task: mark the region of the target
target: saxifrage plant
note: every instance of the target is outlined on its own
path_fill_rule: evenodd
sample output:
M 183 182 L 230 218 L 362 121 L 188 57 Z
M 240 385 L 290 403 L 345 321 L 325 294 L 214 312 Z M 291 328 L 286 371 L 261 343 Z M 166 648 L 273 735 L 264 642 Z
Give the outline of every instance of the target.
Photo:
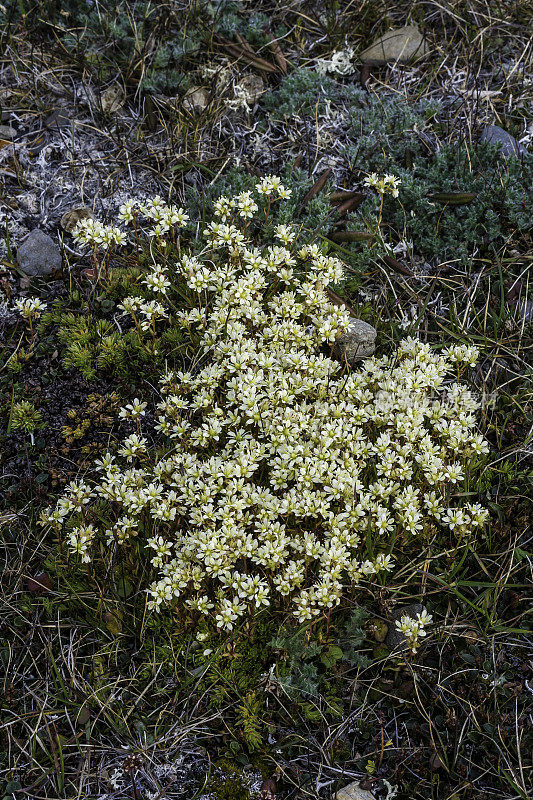
M 145 235 L 150 241 L 154 264 L 143 280 L 154 299 L 126 298 L 121 309 L 155 346 L 160 326 L 182 326 L 197 343 L 197 355 L 187 370 L 167 370 L 160 379 L 157 420 L 151 433 L 161 444 L 151 447 L 143 429 L 146 406 L 139 399 L 124 408 L 121 418 L 130 419 L 135 429 L 115 451 L 98 460 L 96 479 L 72 481 L 55 507 L 44 512 L 41 522 L 61 528 L 73 551 L 87 562 L 99 553 L 105 560 L 134 537 L 141 537 L 159 574 L 147 590 L 149 609 L 184 608 L 205 616 L 226 632 L 264 606 L 290 610 L 301 623 L 327 614 L 358 585 L 391 572 L 397 547 L 413 547 L 439 531 L 459 537 L 470 536 L 485 520 L 488 512 L 477 504 L 459 502 L 467 463 L 475 470 L 475 460 L 489 449 L 482 435 L 476 432 L 476 399 L 458 379 L 462 371 L 477 360 L 476 348 L 459 345 L 434 353 L 429 345 L 409 337 L 392 355 L 368 359 L 353 371 L 330 356 L 337 337 L 349 327 L 349 311 L 330 302 L 326 287 L 343 279 L 343 263 L 323 253 L 317 244 L 298 245 L 298 227 L 289 224 L 276 226 L 273 241 L 264 241 L 263 226 L 274 206 L 289 194 L 278 178 L 270 176 L 233 198 L 221 197 L 215 205 L 216 217 L 203 232 L 207 244 L 186 246 L 179 234 L 189 216 L 158 198 L 143 207 L 131 201 L 121 209 L 122 220 L 133 225 L 136 243 Z M 90 222 L 81 223 L 75 236 L 96 248 L 128 240 L 125 233 Z M 179 298 L 192 290 L 197 304 L 185 310 Z M 146 231 L 141 217 L 147 217 L 153 227 Z M 391 194 L 398 184 L 388 175 Z

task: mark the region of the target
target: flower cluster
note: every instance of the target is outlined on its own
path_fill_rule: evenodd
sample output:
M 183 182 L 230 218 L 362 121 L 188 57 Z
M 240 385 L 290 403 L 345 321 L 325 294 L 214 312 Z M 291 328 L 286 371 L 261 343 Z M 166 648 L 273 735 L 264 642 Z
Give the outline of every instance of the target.
M 25 319 L 32 320 L 40 317 L 42 313 L 46 308 L 46 304 L 42 302 L 39 298 L 26 298 L 22 299 L 19 299 L 14 302 L 15 307 Z
M 167 205 L 160 197 L 156 196 L 144 204 L 136 200 L 129 200 L 120 207 L 118 217 L 124 223 L 135 223 L 140 214 L 153 222 L 153 227 L 146 233 L 152 237 L 162 237 L 172 229 L 184 227 L 189 219 L 184 210 L 173 205 Z M 86 245 L 88 244 L 106 250 L 112 245 L 124 245 L 127 240 L 126 233 L 114 225 L 106 225 L 99 221 L 92 218 L 84 218 L 77 223 L 72 232 L 74 240 L 79 244 Z
M 475 432 L 477 403 L 468 390 L 454 380 L 459 365 L 473 363 L 475 351 L 456 347 L 439 354 L 417 339 L 407 338 L 392 356 L 367 359 L 357 371 L 349 372 L 328 355 L 334 342 L 349 326 L 348 311 L 330 302 L 326 286 L 343 278 L 343 264 L 314 245 L 299 246 L 292 226 L 278 226 L 273 244 L 247 239 L 249 215 L 287 194 L 277 177 L 267 177 L 258 184 L 255 192 L 217 200 L 216 213 L 223 221 L 210 223 L 205 230 L 207 245 L 197 253 L 182 253 L 171 270 L 155 268 L 145 284 L 157 296 L 177 296 L 185 284 L 197 294 L 196 307 L 169 312 L 169 325 L 180 325 L 200 339 L 200 353 L 189 371 L 167 371 L 161 378 L 154 431 L 166 441 L 161 451 L 150 450 L 140 427 L 145 405 L 136 399 L 120 413 L 138 426 L 117 451 L 99 460 L 96 484 L 72 483 L 54 509 L 46 512 L 42 520 L 65 528 L 71 548 L 85 560 L 98 539 L 120 546 L 142 531 L 158 576 L 148 591 L 151 610 L 179 603 L 213 619 L 220 629 L 230 630 L 247 615 L 266 605 L 289 606 L 299 621 L 312 620 L 335 607 L 354 586 L 393 569 L 393 544 L 432 535 L 440 528 L 461 537 L 484 523 L 486 511 L 476 504 L 457 505 L 453 495 L 462 482 L 466 461 L 488 449 L 482 436 Z M 133 316 L 146 313 L 147 301 L 126 297 L 122 309 Z M 108 504 L 108 522 L 96 528 L 91 504 Z M 163 318 L 168 313 L 155 298 L 149 308 Z
M 392 175 L 386 175 L 381 178 L 376 173 L 372 173 L 364 179 L 364 183 L 366 186 L 374 188 L 379 195 L 390 194 L 396 198 L 399 196 L 399 186 L 402 180 Z
M 161 197 L 157 196 L 143 204 L 143 203 L 133 200 L 129 200 L 120 207 L 119 212 L 119 218 L 126 223 L 135 222 L 138 216 L 142 215 L 154 223 L 153 228 L 148 231 L 148 235 L 156 237 L 162 237 L 174 227 L 181 228 L 185 226 L 189 218 L 183 208 L 179 208 L 174 205 L 168 205 L 163 201 Z
M 103 250 L 107 250 L 112 244 L 121 245 L 125 243 L 126 239 L 125 234 L 118 228 L 112 225 L 106 225 L 92 218 L 85 218 L 78 221 L 72 232 L 74 240 L 79 244 L 85 245 L 88 244 L 99 247 Z
M 412 653 L 416 653 L 420 645 L 419 639 L 426 636 L 425 628 L 432 623 L 432 616 L 427 613 L 426 609 L 422 609 L 424 610 L 414 618 L 406 614 L 396 621 L 395 626 L 398 631 L 404 634 L 408 646 Z
M 155 300 L 146 301 L 141 298 L 135 297 L 127 297 L 118 307 L 123 313 L 123 315 L 127 314 L 131 315 L 138 324 L 142 330 L 146 331 L 151 329 L 157 320 L 166 319 L 168 316 L 166 309 L 161 303 Z
M 251 219 L 259 209 L 258 205 L 251 191 L 244 191 L 234 197 L 220 196 L 214 203 L 214 214 L 221 219 L 223 223 L 230 218 L 239 217 L 245 220 Z M 272 199 L 288 199 L 291 195 L 291 190 L 285 188 L 278 176 L 265 176 L 255 187 L 257 193 L 262 197 L 268 197 Z M 238 232 L 236 226 L 229 226 L 227 230 L 224 226 L 217 223 L 211 223 L 210 229 L 226 231 L 226 242 Z
M 265 176 L 256 186 L 256 190 L 260 195 L 269 196 L 273 195 L 283 199 L 288 199 L 291 195 L 291 190 L 285 188 L 281 182 L 281 179 L 277 176 Z
M 140 401 L 137 397 L 132 402 L 128 404 L 120 410 L 119 415 L 119 419 L 138 419 L 145 415 L 145 410 L 148 403 Z

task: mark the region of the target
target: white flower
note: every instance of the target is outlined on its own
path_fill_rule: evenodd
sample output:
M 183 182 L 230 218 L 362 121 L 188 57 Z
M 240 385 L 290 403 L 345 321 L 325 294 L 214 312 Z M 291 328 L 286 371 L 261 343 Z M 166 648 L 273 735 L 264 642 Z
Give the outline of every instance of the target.
M 118 308 L 123 310 L 123 314 L 134 314 L 139 311 L 143 303 L 142 298 L 134 297 L 125 297 L 122 303 L 118 305 Z
M 127 223 L 131 222 L 135 218 L 137 214 L 137 204 L 135 200 L 129 200 L 120 206 L 118 217 L 123 221 Z
M 381 178 L 375 173 L 372 173 L 364 179 L 364 185 L 375 189 L 379 195 L 390 194 L 395 198 L 399 196 L 399 190 L 398 188 L 401 183 L 401 179 L 395 176 L 389 174 Z
M 147 406 L 147 402 L 142 402 L 136 397 L 132 402 L 121 408 L 119 414 L 119 418 L 124 419 L 136 419 L 140 417 L 145 415 L 145 410 Z
M 80 555 L 84 563 L 90 562 L 90 554 L 87 552 L 95 536 L 95 529 L 93 525 L 89 524 L 89 525 L 80 526 L 73 529 L 69 534 L 69 544 L 72 550 Z
M 264 177 L 256 186 L 256 191 L 260 194 L 268 196 L 272 194 L 274 188 L 269 177 Z
M 224 221 L 231 216 L 232 210 L 234 206 L 234 201 L 224 196 L 220 196 L 214 203 L 214 213 L 218 216 Z
M 167 318 L 168 316 L 165 309 L 162 304 L 156 301 L 150 301 L 142 303 L 139 310 L 144 319 L 140 322 L 142 330 L 148 330 L 155 321 L 159 319 Z
M 284 244 L 290 244 L 294 239 L 296 237 L 291 225 L 278 225 L 275 230 L 275 237 L 280 240 Z
M 114 226 L 110 225 L 105 225 L 99 221 L 92 218 L 85 218 L 78 221 L 72 232 L 73 239 L 80 244 L 90 244 L 98 246 L 104 250 L 108 249 L 113 244 L 126 244 L 126 236 L 121 230 Z
M 176 208 L 172 206 L 168 211 L 168 220 L 170 224 L 179 227 L 184 227 L 186 223 L 190 218 L 183 208 Z
M 153 269 L 142 282 L 145 285 L 154 292 L 158 294 L 166 295 L 171 285 L 170 281 L 167 276 L 162 267 L 156 265 Z
M 292 192 L 283 186 L 279 177 L 270 175 L 271 176 L 265 176 L 255 187 L 257 192 L 261 195 L 270 197 L 275 191 L 281 199 L 288 199 Z
M 136 455 L 146 453 L 147 440 L 143 437 L 139 437 L 135 432 L 125 439 L 123 446 L 119 450 L 119 454 L 127 458 L 130 463 Z
M 288 189 L 286 189 L 283 185 L 279 185 L 277 189 L 278 195 L 281 199 L 289 199 L 292 194 L 292 190 Z
M 379 184 L 379 176 L 375 173 L 371 173 L 363 180 L 365 186 L 377 188 Z
M 258 210 L 258 206 L 253 199 L 250 192 L 242 192 L 236 199 L 236 205 L 239 210 L 239 216 L 246 219 L 253 217 L 253 214 Z
M 479 357 L 479 351 L 477 347 L 465 345 L 455 345 L 448 348 L 443 351 L 443 355 L 450 360 L 459 363 L 464 363 L 470 366 L 474 366 L 477 362 Z

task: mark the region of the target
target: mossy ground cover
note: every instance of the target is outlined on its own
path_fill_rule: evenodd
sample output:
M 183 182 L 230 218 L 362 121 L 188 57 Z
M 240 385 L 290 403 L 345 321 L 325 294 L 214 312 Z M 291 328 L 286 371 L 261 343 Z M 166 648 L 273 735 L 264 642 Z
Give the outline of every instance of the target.
M 150 188 L 184 206 L 201 229 L 216 196 L 248 189 L 264 173 L 279 173 L 293 194 L 271 223 L 297 220 L 310 240 L 321 242 L 349 266 L 349 277 L 334 290 L 361 317 L 378 328 L 378 354 L 390 353 L 407 333 L 434 344 L 474 343 L 482 353 L 471 384 L 484 398 L 481 423 L 492 449 L 484 469 L 465 489 L 491 510 L 491 526 L 473 542 L 425 542 L 416 566 L 406 557 L 388 584 L 370 587 L 342 607 L 333 625 L 326 619 L 314 626 L 312 639 L 287 616 L 260 613 L 252 626 L 226 639 L 199 638 L 195 614 L 147 614 L 145 589 L 153 569 L 142 546 L 87 565 L 71 557 L 63 540 L 42 533 L 37 517 L 71 478 L 90 474 L 93 460 L 125 435 L 117 410 L 136 396 L 151 401 L 164 362 L 183 369 L 195 351 L 180 331 L 166 334 L 155 357 L 117 311 L 126 295 L 142 293 L 142 260 L 115 259 L 109 277 L 96 282 L 91 260 L 80 256 L 66 234 L 65 272 L 51 279 L 20 280 L 15 255 L 17 225 L 31 223 L 31 214 L 16 202 L 27 193 L 32 164 L 15 150 L 4 165 L 3 191 L 8 207 L 3 263 L 1 398 L 3 507 L 2 713 L 0 771 L 4 798 L 258 797 L 262 781 L 280 798 L 333 797 L 336 789 L 357 779 L 381 798 L 395 786 L 399 798 L 526 798 L 530 779 L 530 636 L 528 624 L 532 326 L 527 311 L 530 298 L 532 155 L 506 160 L 497 147 L 477 142 L 483 122 L 494 121 L 519 137 L 527 128 L 526 6 L 519 3 L 382 4 L 373 0 L 357 4 L 125 3 L 32 3 L 20 0 L 0 12 L 6 68 L 15 69 L 1 106 L 16 115 L 29 108 L 33 119 L 52 110 L 59 97 L 70 104 L 77 80 L 95 88 L 94 125 L 107 141 L 119 196 L 126 172 L 149 175 Z M 318 76 L 313 63 L 350 44 L 357 52 L 389 27 L 417 21 L 431 40 L 430 56 L 414 67 L 373 69 L 369 81 L 355 74 Z M 394 653 L 386 636 L 395 609 L 419 601 L 431 611 L 436 621 L 423 648 L 413 657 Z M 363 179 L 370 172 L 393 173 L 402 179 L 399 202 L 387 197 L 381 214 Z M 14 298 L 38 295 L 48 307 L 31 332 L 12 306 Z M 117 79 L 124 89 L 127 112 L 116 122 L 101 108 L 101 93 Z M 239 106 L 234 88 L 249 74 L 262 76 L 263 94 L 256 102 Z M 78 181 L 86 168 L 73 148 L 61 151 L 73 180 L 71 205 L 79 204 Z M 204 86 L 209 102 L 199 113 L 182 102 L 187 91 Z M 23 402 L 34 409 L 31 426 L 18 424 Z M 48 68 L 58 79 L 49 94 Z M 113 177 L 107 190 L 113 209 Z

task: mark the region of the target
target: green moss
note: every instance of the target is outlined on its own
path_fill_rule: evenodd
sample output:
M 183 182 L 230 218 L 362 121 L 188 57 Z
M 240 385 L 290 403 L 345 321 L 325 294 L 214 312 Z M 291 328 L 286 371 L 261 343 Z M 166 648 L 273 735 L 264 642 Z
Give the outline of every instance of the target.
M 232 762 L 227 759 L 222 759 L 217 762 L 217 768 L 214 775 L 208 782 L 203 793 L 213 798 L 213 800 L 251 800 L 251 794 L 242 774 L 239 770 Z

